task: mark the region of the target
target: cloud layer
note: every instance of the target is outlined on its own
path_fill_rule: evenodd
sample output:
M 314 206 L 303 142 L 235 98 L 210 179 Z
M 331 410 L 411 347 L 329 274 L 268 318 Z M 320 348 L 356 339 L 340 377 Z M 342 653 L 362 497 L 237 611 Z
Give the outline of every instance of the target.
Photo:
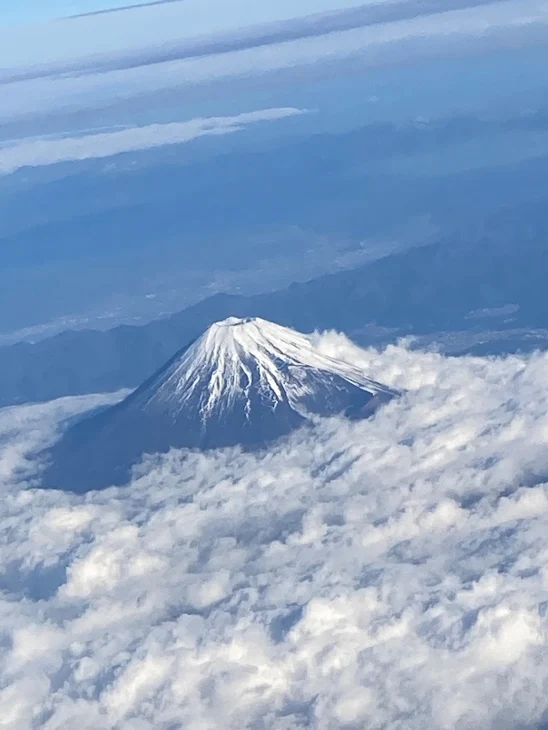
M 452 359 L 393 346 L 383 352 L 358 350 L 341 336 L 330 334 L 317 339 L 320 349 L 363 365 L 375 377 L 409 392 L 365 423 L 327 421 L 260 456 L 232 451 L 204 455 L 177 452 L 147 461 L 130 487 L 82 497 L 30 489 L 32 466 L 25 454 L 50 440 L 63 417 L 98 403 L 98 398 L 72 399 L 0 412 L 0 467 L 4 489 L 0 526 L 0 634 L 4 646 L 0 659 L 0 722 L 13 729 L 166 730 L 338 728 L 447 729 L 534 728 L 544 721 L 547 709 L 548 487 L 542 478 L 548 468 L 548 358 Z
M 258 15 L 250 13 L 246 4 L 244 13 L 236 13 L 218 27 L 212 9 L 208 9 L 206 22 L 191 32 L 198 8 L 191 9 L 187 1 L 177 9 L 183 15 L 178 19 L 176 32 L 168 26 L 161 30 L 162 38 L 139 45 L 146 46 L 129 51 L 119 45 L 108 54 L 97 44 L 82 61 L 32 67 L 11 75 L 8 71 L 3 80 L 20 80 L 64 73 L 88 73 L 130 68 L 169 61 L 215 55 L 313 37 L 355 29 L 435 16 L 457 10 L 473 10 L 486 6 L 487 17 L 492 19 L 494 0 L 445 0 L 441 6 L 439 0 L 376 0 L 364 2 L 329 3 L 312 2 L 307 9 L 300 6 L 297 12 L 293 6 L 283 9 L 270 20 L 260 8 Z M 166 0 L 156 3 L 105 10 L 74 17 L 83 18 L 131 9 L 139 9 L 166 4 Z M 500 5 L 501 16 L 505 15 L 504 1 Z M 122 21 L 132 30 L 129 18 Z M 185 35 L 181 39 L 181 26 Z
M 305 111 L 293 108 L 274 108 L 238 114 L 234 116 L 199 118 L 186 121 L 161 124 L 153 124 L 141 127 L 130 127 L 125 129 L 77 136 L 69 136 L 54 138 L 23 139 L 0 148 L 0 174 L 8 174 L 26 166 L 42 166 L 61 162 L 109 157 L 122 153 L 147 149 L 186 142 L 205 136 L 215 136 L 235 133 L 254 123 L 265 121 L 275 121 L 305 113 Z
M 408 65 L 414 61 L 538 43 L 545 41 L 548 10 L 545 4 L 536 0 L 452 0 L 440 4 L 433 1 L 403 0 L 399 2 L 372 2 L 336 12 L 258 23 L 252 23 L 240 7 L 241 23 L 235 25 L 233 17 L 227 28 L 215 32 L 211 29 L 188 35 L 180 41 L 181 22 L 161 23 L 152 15 L 149 24 L 138 25 L 140 34 L 125 49 L 120 47 L 120 36 L 129 44 L 129 30 L 121 13 L 121 32 L 115 33 L 111 15 L 101 16 L 104 20 L 85 18 L 61 23 L 72 53 L 65 58 L 61 50 L 63 43 L 59 41 L 56 52 L 30 63 L 4 61 L 0 79 L 2 86 L 2 106 L 0 116 L 3 120 L 16 120 L 32 114 L 63 113 L 77 110 L 98 108 L 140 95 L 170 89 L 181 89 L 267 74 L 280 73 L 317 66 L 326 70 L 336 64 L 354 63 L 368 69 L 394 63 Z M 34 47 L 33 39 L 22 36 L 11 53 L 15 60 L 19 47 Z M 107 36 L 117 45 L 107 50 L 99 46 Z M 165 9 L 186 8 L 186 2 L 160 6 Z M 104 28 L 87 26 L 93 22 L 106 24 Z M 72 23 L 83 23 L 79 32 Z M 83 43 L 74 43 L 80 33 Z M 142 27 L 149 31 L 142 38 Z M 341 73 L 349 73 L 346 64 Z

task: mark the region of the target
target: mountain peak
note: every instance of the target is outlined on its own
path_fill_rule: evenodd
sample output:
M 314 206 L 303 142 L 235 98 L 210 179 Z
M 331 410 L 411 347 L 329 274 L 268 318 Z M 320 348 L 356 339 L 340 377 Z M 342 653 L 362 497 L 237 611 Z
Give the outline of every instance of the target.
M 352 364 L 329 357 L 318 350 L 315 338 L 259 318 L 230 318 L 212 325 L 195 341 L 180 351 L 160 370 L 118 405 L 81 421 L 68 430 L 51 452 L 52 466 L 47 479 L 51 486 L 63 486 L 85 477 L 87 484 L 86 489 L 123 483 L 128 480 L 130 468 L 146 453 L 167 452 L 171 447 L 207 449 L 238 445 L 248 448 L 261 448 L 307 423 L 315 416 L 345 415 L 349 417 L 366 417 L 380 405 L 394 396 L 395 392 L 372 379 Z
M 235 399 L 242 398 L 250 400 L 253 391 L 266 397 L 273 407 L 286 400 L 299 414 L 306 410 L 302 401 L 308 395 L 313 396 L 318 379 L 331 380 L 336 376 L 369 393 L 390 392 L 387 388 L 369 378 L 358 368 L 320 353 L 312 337 L 259 318 L 230 318 L 210 325 L 207 331 L 173 360 L 150 399 L 163 403 L 165 408 L 178 410 L 199 395 L 198 411 L 205 420 L 217 408 L 224 410 L 233 406 Z

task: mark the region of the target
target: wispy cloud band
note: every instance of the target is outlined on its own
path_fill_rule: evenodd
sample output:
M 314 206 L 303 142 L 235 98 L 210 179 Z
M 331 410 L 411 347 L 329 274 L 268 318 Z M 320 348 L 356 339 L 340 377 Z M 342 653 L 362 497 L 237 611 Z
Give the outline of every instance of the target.
M 246 126 L 260 122 L 275 121 L 306 113 L 306 110 L 291 108 L 272 108 L 223 117 L 198 118 L 186 121 L 127 128 L 120 130 L 75 136 L 41 139 L 25 139 L 0 147 L 0 174 L 8 174 L 27 166 L 35 167 L 63 162 L 110 157 L 122 153 L 154 148 L 172 144 L 181 144 L 201 137 L 231 134 L 243 130 Z
M 196 58 L 273 45 L 366 27 L 435 16 L 457 10 L 472 10 L 483 7 L 496 7 L 498 1 L 502 7 L 507 0 L 447 0 L 440 6 L 439 0 L 395 0 L 383 2 L 365 4 L 361 6 L 262 24 L 226 33 L 219 32 L 176 41 L 165 41 L 158 46 L 127 54 L 116 50 L 107 57 L 87 57 L 80 62 L 24 69 L 20 71 L 0 71 L 0 83 L 4 83 L 65 74 L 92 74 L 101 72 L 134 68 L 141 66 L 191 58 Z M 122 10 L 116 9 L 74 17 L 85 17 Z M 137 8 L 165 4 L 166 0 L 141 6 L 128 6 Z M 181 0 L 167 0 L 167 2 L 178 2 Z
M 339 14 L 329 14 L 329 21 L 306 18 L 259 28 L 243 28 L 229 35 L 184 41 L 175 45 L 166 43 L 129 54 L 109 54 L 82 62 L 26 69 L 4 73 L 0 119 L 15 120 L 40 112 L 66 113 L 84 108 L 104 107 L 121 98 L 130 98 L 175 89 L 254 78 L 261 74 L 282 74 L 298 69 L 325 69 L 330 65 L 358 64 L 364 68 L 373 68 L 389 64 L 409 64 L 418 59 L 431 59 L 544 42 L 548 23 L 548 6 L 535 0 L 501 0 L 473 5 L 457 0 L 442 4 L 436 14 L 432 3 L 427 4 L 427 14 L 417 15 L 423 5 L 410 0 L 400 3 L 380 4 Z M 370 18 L 373 11 L 379 15 L 375 24 L 357 20 L 362 12 Z M 335 19 L 339 24 L 337 31 L 328 31 Z M 388 12 L 392 20 L 381 22 Z

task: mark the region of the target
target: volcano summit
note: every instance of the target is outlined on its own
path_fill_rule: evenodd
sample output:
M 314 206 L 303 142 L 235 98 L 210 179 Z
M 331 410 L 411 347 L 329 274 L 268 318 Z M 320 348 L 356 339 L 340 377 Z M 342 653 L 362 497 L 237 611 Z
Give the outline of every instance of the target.
M 44 485 L 79 492 L 128 482 L 131 468 L 145 454 L 168 452 L 171 447 L 207 449 L 239 445 L 249 449 L 261 448 L 307 423 L 314 416 L 344 415 L 353 418 L 367 417 L 380 405 L 396 395 L 394 391 L 369 378 L 353 365 L 328 357 L 317 350 L 311 337 L 261 319 L 230 318 L 213 325 L 199 338 L 176 354 L 167 364 L 120 403 L 81 420 L 69 428 L 48 454 L 50 464 L 44 476 Z

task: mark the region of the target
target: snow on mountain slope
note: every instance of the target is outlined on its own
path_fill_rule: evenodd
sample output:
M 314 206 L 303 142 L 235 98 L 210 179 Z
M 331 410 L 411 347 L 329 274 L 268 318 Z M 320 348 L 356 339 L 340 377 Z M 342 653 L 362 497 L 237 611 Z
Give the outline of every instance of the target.
M 304 403 L 314 400 L 323 381 L 325 386 L 330 386 L 335 376 L 371 394 L 392 392 L 387 388 L 368 378 L 357 368 L 319 353 L 313 343 L 313 338 L 259 318 L 238 319 L 233 317 L 214 324 L 196 341 L 171 363 L 166 372 L 162 373 L 148 402 L 155 402 L 176 413 L 198 400 L 198 412 L 204 421 L 215 413 L 228 410 L 242 397 L 250 406 L 253 389 L 263 394 L 274 409 L 278 403 L 287 401 L 297 412 L 303 412 Z
M 247 448 L 261 448 L 307 423 L 314 416 L 330 416 L 340 414 L 356 418 L 368 416 L 380 405 L 396 395 L 394 391 L 369 378 L 352 364 L 333 359 L 320 353 L 314 345 L 314 338 L 261 319 L 229 319 L 213 325 L 198 339 L 179 352 L 160 370 L 118 405 L 85 419 L 68 429 L 49 454 L 51 465 L 45 476 L 45 485 L 78 491 L 125 483 L 132 467 L 146 454 L 167 452 L 171 447 L 207 449 L 238 445 Z

